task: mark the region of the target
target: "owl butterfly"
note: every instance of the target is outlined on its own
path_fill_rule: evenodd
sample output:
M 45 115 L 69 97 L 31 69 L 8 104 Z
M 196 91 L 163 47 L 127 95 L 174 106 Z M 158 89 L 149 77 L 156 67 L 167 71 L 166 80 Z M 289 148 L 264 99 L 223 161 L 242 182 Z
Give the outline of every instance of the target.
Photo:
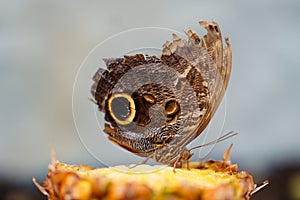
M 172 42 L 168 41 L 163 45 L 162 53 L 159 57 L 140 54 L 132 55 L 126 55 L 121 58 L 115 58 L 103 59 L 108 70 L 100 68 L 93 77 L 94 82 L 91 92 L 100 111 L 105 114 L 105 132 L 110 140 L 131 152 L 143 157 L 150 158 L 160 163 L 175 165 L 182 162 L 187 162 L 193 154 L 185 147 L 206 128 L 221 102 L 229 81 L 232 62 L 232 55 L 229 40 L 225 37 L 225 47 L 223 48 L 221 31 L 217 23 L 213 21 L 209 22 L 199 21 L 199 24 L 207 30 L 207 34 L 201 38 L 190 28 L 186 33 L 188 40 L 180 38 L 174 33 Z

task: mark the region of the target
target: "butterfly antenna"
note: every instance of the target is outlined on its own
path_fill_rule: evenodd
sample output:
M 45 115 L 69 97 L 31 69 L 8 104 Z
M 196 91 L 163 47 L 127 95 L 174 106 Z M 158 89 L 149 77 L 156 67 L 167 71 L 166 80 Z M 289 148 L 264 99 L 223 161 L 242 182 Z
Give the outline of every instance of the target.
M 215 140 L 209 142 L 205 144 L 193 147 L 190 149 L 189 150 L 189 151 L 199 148 L 211 145 L 225 140 L 230 138 L 231 137 L 232 137 L 238 134 L 239 133 L 233 132 L 235 131 L 230 131 L 230 132 L 220 137 Z

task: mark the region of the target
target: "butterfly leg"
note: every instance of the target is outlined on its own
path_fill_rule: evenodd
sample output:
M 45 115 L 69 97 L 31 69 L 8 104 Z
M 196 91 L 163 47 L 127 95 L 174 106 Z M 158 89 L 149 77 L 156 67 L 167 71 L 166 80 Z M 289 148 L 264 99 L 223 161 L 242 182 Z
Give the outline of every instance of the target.
M 178 164 L 180 165 L 181 168 L 182 166 L 182 164 L 180 160 L 181 160 L 181 155 L 179 155 L 173 164 L 173 170 L 174 174 L 176 171 L 175 172 L 176 167 L 178 167 L 177 163 Z
M 130 166 L 128 168 L 132 169 L 133 168 L 138 167 L 136 166 L 142 165 L 146 163 L 147 163 L 147 162 L 151 157 L 151 155 L 149 156 L 145 159 L 138 163 Z

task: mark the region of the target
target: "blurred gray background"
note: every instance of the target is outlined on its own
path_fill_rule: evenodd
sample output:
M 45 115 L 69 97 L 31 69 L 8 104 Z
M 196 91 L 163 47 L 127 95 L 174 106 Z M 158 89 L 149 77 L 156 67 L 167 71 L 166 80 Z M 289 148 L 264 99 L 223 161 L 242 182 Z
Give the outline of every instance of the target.
M 116 33 L 133 28 L 148 26 L 168 28 L 181 31 L 193 28 L 199 31 L 198 20 L 214 20 L 219 23 L 224 36 L 230 37 L 233 51 L 233 67 L 232 76 L 227 93 L 227 110 L 224 131 L 233 130 L 240 132 L 238 136 L 215 146 L 208 158 L 219 159 L 229 143 L 234 143 L 232 154 L 233 162 L 239 163 L 240 168 L 258 175 L 255 180 L 260 181 L 272 176 L 272 172 L 291 164 L 297 168 L 300 161 L 300 134 L 299 130 L 300 98 L 300 86 L 299 82 L 300 66 L 299 52 L 300 38 L 300 2 L 296 0 L 282 1 L 269 0 L 235 1 L 117 1 L 37 1 L 33 0 L 23 1 L 0 1 L 0 160 L 0 180 L 8 181 L 12 184 L 32 186 L 31 177 L 35 176 L 41 183 L 47 172 L 47 166 L 50 161 L 50 145 L 54 147 L 59 160 L 72 164 L 86 163 L 95 166 L 100 165 L 88 152 L 81 143 L 75 128 L 72 113 L 72 89 L 77 71 L 86 56 L 97 44 Z M 7 198 L 11 194 L 3 189 Z M 42 199 L 42 195 L 36 197 Z

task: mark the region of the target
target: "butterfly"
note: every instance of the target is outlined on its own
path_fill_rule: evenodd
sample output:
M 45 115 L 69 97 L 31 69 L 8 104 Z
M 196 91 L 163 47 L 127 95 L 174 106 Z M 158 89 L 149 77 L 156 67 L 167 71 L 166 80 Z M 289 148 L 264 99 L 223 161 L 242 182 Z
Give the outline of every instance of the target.
M 93 77 L 94 83 L 91 89 L 92 96 L 100 112 L 104 112 L 104 132 L 108 135 L 108 139 L 127 150 L 147 159 L 151 158 L 160 163 L 174 165 L 183 162 L 188 162 L 192 155 L 191 150 L 186 147 L 189 143 L 199 136 L 207 126 L 214 115 L 223 97 L 229 82 L 232 64 L 232 53 L 229 39 L 225 38 L 224 47 L 220 28 L 216 22 L 199 21 L 200 25 L 206 29 L 207 33 L 201 38 L 194 30 L 190 29 L 186 32 L 187 39 L 182 39 L 177 34 L 172 34 L 172 41 L 166 41 L 162 46 L 162 52 L 160 56 L 155 56 L 139 54 L 133 55 L 125 55 L 120 58 L 104 58 L 106 69 L 99 68 Z M 221 137 L 217 141 L 222 140 L 233 134 L 231 132 Z

